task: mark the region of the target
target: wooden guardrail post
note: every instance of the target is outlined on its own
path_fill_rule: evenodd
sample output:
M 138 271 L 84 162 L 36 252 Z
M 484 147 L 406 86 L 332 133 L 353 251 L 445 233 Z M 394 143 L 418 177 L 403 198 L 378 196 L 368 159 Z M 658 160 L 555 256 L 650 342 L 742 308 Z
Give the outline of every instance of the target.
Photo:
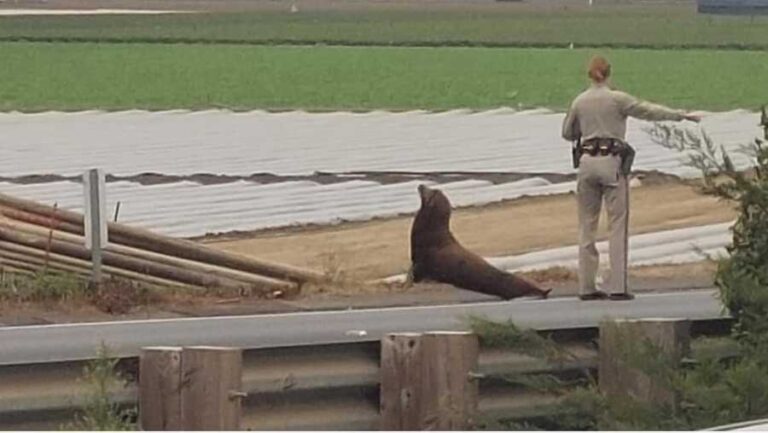
M 434 332 L 423 334 L 404 333 L 387 335 L 382 339 L 381 359 L 380 427 L 384 430 L 466 430 L 471 427 L 477 410 L 478 394 L 478 385 L 475 375 L 478 367 L 479 345 L 476 334 L 464 332 Z
M 423 416 L 422 427 L 428 430 L 468 430 L 474 422 L 478 405 L 479 385 L 476 376 L 478 372 L 479 354 L 479 341 L 477 335 L 466 332 L 433 332 L 424 335 L 422 351 L 427 369 L 423 377 L 424 387 L 430 391 L 422 407 Z
M 422 368 L 421 341 L 422 334 L 406 333 L 390 334 L 383 337 L 381 344 L 380 389 L 380 430 L 417 430 L 418 420 L 420 413 L 419 400 L 420 384 L 420 377 Z
M 182 351 L 181 347 L 147 347 L 142 349 L 140 356 L 139 373 L 139 413 L 141 429 L 146 431 L 177 430 L 182 430 L 181 415 L 181 371 Z
M 629 396 L 641 401 L 675 405 L 676 397 L 669 385 L 659 373 L 643 371 L 642 367 L 650 363 L 665 363 L 676 365 L 690 351 L 690 321 L 683 319 L 643 319 L 639 320 L 621 320 L 604 322 L 600 324 L 599 355 L 599 388 L 606 396 Z
M 182 357 L 182 376 L 181 409 L 183 430 L 236 430 L 240 429 L 241 407 L 241 399 L 246 395 L 241 391 L 242 381 L 242 349 L 198 346 L 199 347 L 184 347 Z
M 139 390 L 140 422 L 142 430 L 236 430 L 240 428 L 241 400 L 245 395 L 241 390 L 242 376 L 242 354 L 241 349 L 201 346 L 180 348 L 176 347 L 145 347 L 140 355 Z

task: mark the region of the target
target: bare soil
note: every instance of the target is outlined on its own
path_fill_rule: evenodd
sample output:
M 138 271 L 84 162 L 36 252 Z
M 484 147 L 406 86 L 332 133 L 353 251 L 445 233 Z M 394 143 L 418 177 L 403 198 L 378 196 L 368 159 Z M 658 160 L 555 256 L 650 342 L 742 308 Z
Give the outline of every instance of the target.
M 298 228 L 262 232 L 240 239 L 228 240 L 214 239 L 209 241 L 211 245 L 224 250 L 314 269 L 336 272 L 341 268 L 348 277 L 360 280 L 380 278 L 406 272 L 409 266 L 409 238 L 412 215 L 397 218 L 359 223 L 349 223 L 336 226 Z M 452 232 L 466 247 L 484 256 L 507 256 L 575 244 L 577 237 L 575 196 L 569 194 L 543 197 L 529 197 L 478 208 L 468 208 L 455 211 L 452 221 Z M 736 212 L 728 204 L 698 193 L 694 187 L 680 181 L 667 181 L 632 189 L 630 234 L 639 234 L 664 230 L 727 222 L 736 218 Z M 600 238 L 605 239 L 606 219 L 601 218 Z

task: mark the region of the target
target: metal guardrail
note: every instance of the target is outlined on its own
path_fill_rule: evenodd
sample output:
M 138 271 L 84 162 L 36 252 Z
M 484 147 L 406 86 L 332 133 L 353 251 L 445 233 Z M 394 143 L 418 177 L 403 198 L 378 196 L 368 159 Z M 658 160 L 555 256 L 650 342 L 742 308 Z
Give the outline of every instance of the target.
M 384 335 L 395 332 L 466 331 L 469 325 L 468 319 L 473 316 L 498 321 L 513 319 L 517 326 L 539 330 L 560 330 L 596 327 L 602 321 L 612 318 L 686 318 L 696 321 L 721 318 L 727 316 L 714 288 L 637 295 L 632 303 L 585 303 L 569 296 L 544 300 L 528 300 L 477 302 L 440 305 L 357 309 L 290 313 L 117 321 L 94 323 L 75 323 L 10 327 L 0 327 L 0 365 L 10 365 L 85 360 L 94 356 L 96 345 L 102 340 L 118 357 L 137 357 L 144 346 L 177 346 L 214 345 L 238 347 L 244 350 L 377 341 Z
M 378 421 L 379 377 L 379 342 L 363 342 L 246 350 L 243 355 L 243 390 L 249 394 L 243 401 L 242 429 L 257 430 L 376 430 Z M 85 400 L 85 386 L 81 378 L 85 361 L 0 366 L 0 430 L 43 430 L 56 429 L 73 419 L 76 410 Z M 552 364 L 510 350 L 484 349 L 480 355 L 480 372 L 487 377 L 480 381 L 480 418 L 497 420 L 502 418 L 523 419 L 546 413 L 554 401 L 554 397 L 513 386 L 494 377 L 506 374 L 528 374 L 548 372 L 564 374 L 587 368 L 595 371 L 597 364 L 596 327 L 562 331 L 552 331 L 547 334 L 577 356 L 567 363 Z M 115 395 L 115 401 L 135 405 L 137 397 L 136 379 L 138 366 L 137 357 L 123 358 L 117 366 L 131 381 L 130 387 Z M 694 321 L 693 334 L 715 336 L 727 333 L 729 325 L 726 319 Z

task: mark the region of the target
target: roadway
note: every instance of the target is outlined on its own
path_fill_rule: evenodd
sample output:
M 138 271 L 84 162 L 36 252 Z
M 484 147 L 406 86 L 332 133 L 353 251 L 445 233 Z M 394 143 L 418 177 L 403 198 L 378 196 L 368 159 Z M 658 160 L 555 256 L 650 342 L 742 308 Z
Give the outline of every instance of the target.
M 138 320 L 109 322 L 0 327 L 0 365 L 26 364 L 91 359 L 100 343 L 104 341 L 115 355 L 122 357 L 137 355 L 143 346 L 170 346 L 209 345 L 240 347 L 246 349 L 369 341 L 378 340 L 382 335 L 392 332 L 451 331 L 467 329 L 467 317 L 474 315 L 500 321 L 513 320 L 518 326 L 539 329 L 561 329 L 593 327 L 606 318 L 686 318 L 694 320 L 717 319 L 725 315 L 714 289 L 704 289 L 640 295 L 633 301 L 580 301 L 571 297 L 542 300 L 520 300 L 463 304 L 256 315 L 194 318 Z

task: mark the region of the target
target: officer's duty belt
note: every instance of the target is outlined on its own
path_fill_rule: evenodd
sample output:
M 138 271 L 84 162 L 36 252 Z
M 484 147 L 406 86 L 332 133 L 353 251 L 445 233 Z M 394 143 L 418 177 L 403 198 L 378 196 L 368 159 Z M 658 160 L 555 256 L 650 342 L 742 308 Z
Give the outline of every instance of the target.
M 594 138 L 585 141 L 580 145 L 583 153 L 593 156 L 600 155 L 605 156 L 619 153 L 621 141 L 610 138 Z

